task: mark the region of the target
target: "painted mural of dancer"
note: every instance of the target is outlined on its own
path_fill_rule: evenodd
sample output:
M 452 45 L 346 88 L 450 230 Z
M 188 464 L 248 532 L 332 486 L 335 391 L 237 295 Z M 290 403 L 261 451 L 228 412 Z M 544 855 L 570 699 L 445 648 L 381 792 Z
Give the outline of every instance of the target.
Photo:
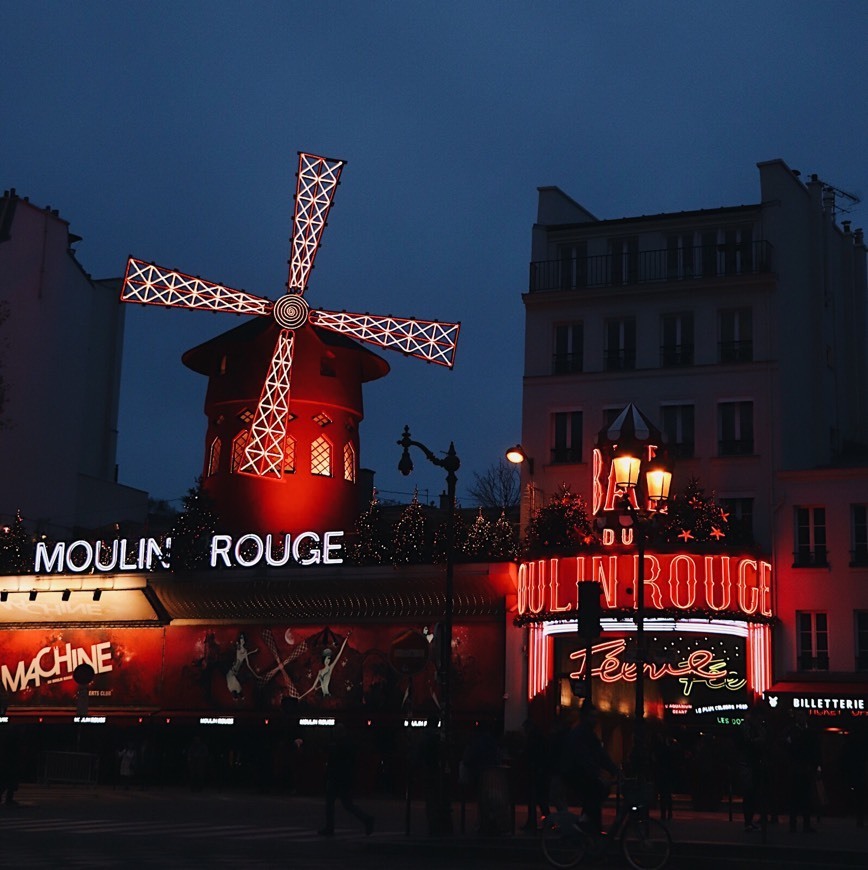
M 301 695 L 299 696 L 299 700 L 303 698 L 319 687 L 324 698 L 330 696 L 330 681 L 333 671 L 345 648 L 349 638 L 349 632 L 344 639 L 336 656 L 333 657 L 333 650 L 328 647 L 322 651 L 323 664 L 316 677 L 312 686 Z
M 247 650 L 246 645 L 246 639 L 244 634 L 240 632 L 236 645 L 236 655 L 235 660 L 230 669 L 226 675 L 227 686 L 233 697 L 237 699 L 243 696 L 243 689 L 240 681 L 238 675 L 242 667 L 246 665 L 249 671 L 256 677 L 257 675 L 250 663 L 249 657 L 257 652 L 257 649 L 251 650 Z

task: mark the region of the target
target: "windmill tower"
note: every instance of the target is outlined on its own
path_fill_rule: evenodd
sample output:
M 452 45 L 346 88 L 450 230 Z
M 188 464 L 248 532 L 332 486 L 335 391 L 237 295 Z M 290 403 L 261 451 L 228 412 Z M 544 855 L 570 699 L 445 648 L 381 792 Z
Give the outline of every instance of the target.
M 205 487 L 217 501 L 218 512 L 230 530 L 280 533 L 347 528 L 357 512 L 358 424 L 362 418 L 361 384 L 388 373 L 387 362 L 356 343 L 361 341 L 452 368 L 460 324 L 312 309 L 304 295 L 344 162 L 300 152 L 286 293 L 275 301 L 131 258 L 128 262 L 121 293 L 121 301 L 257 316 L 255 320 L 185 353 L 184 363 L 210 378 L 205 408 L 209 420 L 204 468 Z

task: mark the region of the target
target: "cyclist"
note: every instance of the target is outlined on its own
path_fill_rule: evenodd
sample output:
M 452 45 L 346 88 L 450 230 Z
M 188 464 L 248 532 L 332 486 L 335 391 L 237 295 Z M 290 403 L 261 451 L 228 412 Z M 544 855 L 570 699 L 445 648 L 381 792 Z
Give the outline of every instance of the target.
M 565 783 L 576 792 L 588 821 L 589 830 L 594 834 L 599 834 L 602 829 L 602 805 L 609 792 L 611 780 L 618 776 L 618 769 L 596 734 L 597 710 L 587 698 L 582 705 L 578 721 L 569 732 L 563 744 L 562 756 L 560 760 L 561 776 Z M 567 809 L 559 806 L 559 810 Z

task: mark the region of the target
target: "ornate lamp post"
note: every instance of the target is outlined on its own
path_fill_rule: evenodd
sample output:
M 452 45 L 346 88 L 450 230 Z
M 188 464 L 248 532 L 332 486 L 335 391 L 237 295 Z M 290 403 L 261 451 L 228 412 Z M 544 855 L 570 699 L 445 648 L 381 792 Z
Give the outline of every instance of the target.
M 447 528 L 445 586 L 445 610 L 440 641 L 439 677 L 441 688 L 441 732 L 444 748 L 448 754 L 450 743 L 451 703 L 452 634 L 454 611 L 454 570 L 456 473 L 461 464 L 452 441 L 444 458 L 439 458 L 423 444 L 411 438 L 409 427 L 405 425 L 402 438 L 396 443 L 404 449 L 397 468 L 405 477 L 413 471 L 413 462 L 408 449 L 412 446 L 421 450 L 430 463 L 446 470 L 447 496 Z M 447 767 L 445 758 L 441 757 L 441 803 L 444 809 L 443 824 L 451 831 L 451 820 L 446 782 Z
M 672 474 L 663 444 L 663 434 L 647 420 L 631 402 L 612 424 L 600 433 L 600 439 L 608 444 L 611 451 L 611 478 L 619 508 L 630 519 L 637 556 L 636 588 L 635 592 L 636 622 L 635 744 L 642 751 L 644 736 L 645 714 L 645 666 L 647 655 L 645 640 L 645 552 L 647 528 L 657 515 L 665 511 L 669 496 Z

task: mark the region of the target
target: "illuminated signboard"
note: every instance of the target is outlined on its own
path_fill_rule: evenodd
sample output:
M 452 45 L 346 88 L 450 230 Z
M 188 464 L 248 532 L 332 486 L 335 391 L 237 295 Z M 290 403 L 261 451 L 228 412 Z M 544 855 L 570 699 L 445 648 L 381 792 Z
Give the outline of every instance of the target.
M 868 717 L 868 694 L 849 694 L 846 687 L 842 687 L 840 693 L 832 691 L 812 692 L 807 690 L 799 691 L 769 691 L 765 693 L 765 699 L 771 708 L 790 710 L 815 718 L 857 718 Z
M 714 716 L 723 711 L 745 711 L 748 705 L 748 683 L 746 670 L 745 639 L 734 635 L 667 634 L 655 635 L 648 635 L 648 654 L 644 666 L 646 703 L 650 706 L 677 716 L 692 715 Z M 592 692 L 595 702 L 602 708 L 630 714 L 635 698 L 635 683 L 638 666 L 634 637 L 607 637 L 591 646 Z M 556 665 L 561 677 L 580 682 L 586 678 L 587 651 L 574 636 L 560 635 L 555 638 Z
M 649 609 L 690 611 L 699 610 L 771 617 L 771 563 L 744 556 L 658 553 L 646 553 L 644 559 L 645 606 Z M 585 580 L 598 581 L 601 585 L 606 607 L 610 609 L 634 608 L 639 556 L 635 553 L 606 553 L 542 559 L 521 564 L 519 568 L 517 597 L 518 613 L 522 616 L 540 615 L 550 618 L 567 618 L 578 609 L 578 583 Z
M 137 541 L 126 540 L 57 542 L 50 545 L 41 541 L 36 544 L 34 560 L 34 574 L 64 573 L 144 571 L 171 568 L 171 537 L 162 542 L 152 538 L 142 538 Z M 253 567 L 263 563 L 272 567 L 282 567 L 291 561 L 299 565 L 326 564 L 342 564 L 342 531 L 328 531 L 321 535 L 311 530 L 294 535 L 269 535 L 246 534 L 236 539 L 229 535 L 217 534 L 211 538 L 209 564 L 213 567 Z

